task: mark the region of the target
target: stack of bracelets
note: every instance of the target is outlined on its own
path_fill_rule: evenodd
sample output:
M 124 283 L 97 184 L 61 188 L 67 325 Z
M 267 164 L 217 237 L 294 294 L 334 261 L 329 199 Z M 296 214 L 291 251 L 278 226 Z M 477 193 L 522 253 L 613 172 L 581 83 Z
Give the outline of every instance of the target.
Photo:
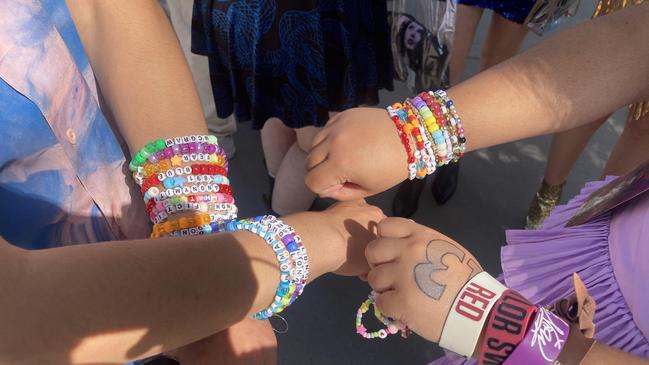
M 507 288 L 487 273 L 481 272 L 469 280 L 459 292 L 454 300 L 443 327 L 439 343 L 440 346 L 466 357 L 472 357 L 477 345 L 478 349 L 477 357 L 479 365 L 503 364 L 508 365 L 524 364 L 529 365 L 578 365 L 593 344 L 593 340 L 584 338 L 577 326 L 571 326 L 567 321 L 546 308 L 538 307 L 530 302 L 515 291 Z M 369 299 L 362 304 L 358 311 L 356 322 L 357 333 L 366 338 L 384 338 L 403 329 L 375 309 L 375 316 L 386 325 L 385 329 L 368 333 L 362 322 L 362 316 L 375 301 L 376 293 L 372 293 Z M 484 333 L 483 342 L 478 344 L 480 337 Z
M 192 236 L 223 232 L 246 230 L 263 238 L 275 253 L 280 269 L 280 280 L 274 300 L 268 308 L 253 315 L 256 319 L 267 319 L 283 310 L 295 301 L 303 291 L 309 272 L 308 256 L 300 238 L 292 228 L 274 216 L 265 216 L 237 221 L 237 209 L 228 177 L 228 164 L 224 151 L 220 148 L 216 137 L 209 135 L 192 135 L 167 139 L 159 139 L 148 144 L 136 153 L 129 165 L 134 179 L 141 189 L 149 216 L 154 224 L 151 238 Z
M 409 179 L 422 179 L 435 172 L 436 168 L 458 160 L 463 156 L 466 148 L 466 140 L 459 116 L 453 103 L 444 91 L 440 90 L 433 92 L 423 92 L 412 99 L 408 98 L 402 103 L 395 103 L 386 108 L 397 130 L 407 155 Z M 403 337 L 407 336 L 409 332 L 408 328 L 397 323 L 382 315 L 375 306 L 374 313 L 376 318 L 387 327 L 378 331 L 368 332 L 362 321 L 363 314 L 368 311 L 370 306 L 374 304 L 375 293 L 371 293 L 367 300 L 363 302 L 357 312 L 356 321 L 357 333 L 366 338 L 383 338 L 401 331 Z
M 435 172 L 436 168 L 443 166 L 453 161 L 457 162 L 464 154 L 466 147 L 466 140 L 460 119 L 453 103 L 444 91 L 440 90 L 433 92 L 423 92 L 411 99 L 407 99 L 402 103 L 396 103 L 386 108 L 397 129 L 401 140 L 408 156 L 408 165 L 409 179 L 422 179 Z
M 439 346 L 470 358 L 478 345 L 478 363 L 482 365 L 503 364 L 507 365 L 522 364 L 530 365 L 545 364 L 578 365 L 592 345 L 593 340 L 584 338 L 579 330 L 572 327 L 563 319 L 548 309 L 535 306 L 516 292 L 505 287 L 486 272 L 481 272 L 469 280 L 455 298 L 441 333 Z M 388 112 L 396 127 L 407 154 L 409 179 L 422 179 L 434 172 L 436 168 L 459 160 L 465 152 L 466 140 L 461 122 L 454 105 L 445 92 L 441 91 L 423 92 L 413 98 L 387 107 Z M 383 338 L 399 332 L 405 337 L 410 331 L 407 327 L 383 315 L 376 307 L 375 302 L 377 294 L 373 291 L 358 309 L 355 324 L 357 333 L 364 338 Z M 373 304 L 375 316 L 386 328 L 371 332 L 363 325 L 363 316 Z M 483 343 L 477 344 L 484 329 Z

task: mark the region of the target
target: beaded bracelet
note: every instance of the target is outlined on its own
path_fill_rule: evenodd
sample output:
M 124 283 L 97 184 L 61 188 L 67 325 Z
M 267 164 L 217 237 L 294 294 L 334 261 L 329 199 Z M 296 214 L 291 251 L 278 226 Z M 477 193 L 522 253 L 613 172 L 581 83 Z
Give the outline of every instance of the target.
M 273 230 L 285 246 L 294 264 L 291 274 L 291 282 L 295 284 L 295 289 L 287 296 L 288 300 L 284 299 L 282 303 L 279 305 L 278 310 L 281 311 L 294 302 L 301 294 L 305 286 L 309 271 L 309 267 L 308 256 L 299 236 L 295 234 L 294 229 L 275 217 L 268 215 L 263 218 L 261 223 Z
M 416 114 L 420 121 L 422 132 L 426 139 L 425 146 L 428 153 L 432 158 L 431 164 L 433 165 L 429 172 L 429 175 L 433 173 L 438 162 L 437 157 L 433 149 L 434 142 L 433 132 L 440 129 L 435 118 L 425 102 L 418 96 L 416 97 L 409 101 L 409 102 L 417 112 Z
M 162 172 L 166 173 L 169 169 L 174 168 L 174 171 L 182 167 L 184 172 L 184 168 L 183 164 L 187 164 L 193 161 L 191 156 L 183 158 L 175 156 L 179 158 L 165 159 L 152 163 L 146 163 L 142 166 L 138 166 L 133 173 L 133 177 L 140 186 L 141 184 L 141 180 L 148 178 L 155 174 Z M 219 167 L 225 170 L 225 174 L 227 174 L 228 165 L 227 161 L 223 156 L 216 154 L 211 154 L 200 158 L 195 156 L 194 160 L 198 162 L 203 162 L 203 164 L 195 164 L 200 165 Z M 184 161 L 185 158 L 188 161 Z
M 158 197 L 158 200 L 162 200 L 169 197 L 202 193 L 220 193 L 228 195 L 232 195 L 232 190 L 229 185 L 221 184 L 197 184 L 195 185 L 170 188 L 163 191 L 159 188 L 154 186 L 147 190 L 144 195 L 144 200 L 146 204 L 151 199 Z
M 451 117 L 451 122 L 457 133 L 458 147 L 455 153 L 458 159 L 462 157 L 466 149 L 466 139 L 464 135 L 464 130 L 462 126 L 461 121 L 458 114 L 453 102 L 443 90 L 439 90 L 434 93 L 437 95 L 443 100 L 447 107 L 450 111 Z
M 170 233 L 174 231 L 191 228 L 192 227 L 202 226 L 206 224 L 211 223 L 210 216 L 204 213 L 197 213 L 193 215 L 188 217 L 184 217 L 162 223 L 155 224 L 151 236 L 153 238 L 157 238 L 166 233 Z
M 188 141 L 182 143 L 193 143 L 204 142 L 214 146 L 218 146 L 218 141 L 216 137 L 209 135 L 207 136 L 191 135 L 189 136 L 177 137 L 173 139 L 166 139 L 168 140 L 158 139 L 148 144 L 135 154 L 129 165 L 130 170 L 133 171 L 137 170 L 137 167 L 142 166 L 147 161 L 149 157 L 161 151 L 163 151 L 167 148 L 172 148 L 176 141 Z M 214 148 L 215 152 L 216 148 Z M 196 142 L 189 142 L 194 141 Z
M 403 104 L 397 102 L 386 108 L 390 117 L 398 131 L 400 138 L 408 156 L 408 165 L 409 179 L 422 178 L 433 173 L 436 167 L 440 167 L 454 161 L 458 161 L 463 155 L 466 148 L 466 140 L 459 116 L 452 101 L 443 90 L 435 92 L 423 92 L 412 99 L 406 99 Z M 410 137 L 413 143 L 411 148 Z
M 260 311 L 253 315 L 253 318 L 260 319 L 267 319 L 280 312 L 294 301 L 302 291 L 308 275 L 308 258 L 306 258 L 306 249 L 297 243 L 301 241 L 292 228 L 273 216 L 265 216 L 261 217 L 256 217 L 236 222 L 231 222 L 227 224 L 228 230 L 247 230 L 262 237 L 275 252 L 280 266 L 280 282 L 278 286 L 274 300 L 267 309 Z M 298 275 L 297 268 L 298 262 L 293 258 L 304 254 L 305 261 L 301 262 L 304 269 L 303 275 Z M 285 237 L 289 235 L 298 239 L 283 239 L 280 234 Z M 294 255 L 295 251 L 300 253 Z
M 182 167 L 178 167 L 164 171 L 161 171 L 157 173 L 158 180 L 162 181 L 166 178 L 173 178 L 177 176 L 186 176 L 197 175 L 220 175 L 227 176 L 227 170 L 223 167 L 218 165 L 202 164 L 193 164 L 191 165 L 187 165 Z
M 415 158 L 411 148 L 408 136 L 403 129 L 403 125 L 399 117 L 394 109 L 395 107 L 398 108 L 402 107 L 402 104 L 396 103 L 391 106 L 387 106 L 387 110 L 391 118 L 397 129 L 400 138 L 405 149 L 407 154 L 407 158 L 409 175 L 410 180 L 414 179 L 416 175 L 416 171 Z
M 376 299 L 377 293 L 373 291 L 368 296 L 368 298 L 362 303 L 357 311 L 355 324 L 356 328 L 356 333 L 367 339 L 378 338 L 385 339 L 388 335 L 397 334 L 400 330 L 405 337 L 409 331 L 406 327 L 390 320 L 383 315 L 376 307 Z M 372 332 L 367 332 L 367 328 L 362 323 L 363 315 L 369 310 L 370 306 L 374 306 L 374 311 L 375 317 L 385 325 L 385 328 Z

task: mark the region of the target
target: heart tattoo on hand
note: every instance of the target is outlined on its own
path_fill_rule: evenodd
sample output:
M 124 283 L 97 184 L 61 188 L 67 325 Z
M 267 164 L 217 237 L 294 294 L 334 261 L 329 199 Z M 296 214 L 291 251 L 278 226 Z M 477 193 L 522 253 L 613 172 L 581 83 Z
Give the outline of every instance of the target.
M 447 285 L 436 281 L 434 277 L 437 272 L 442 271 L 446 271 L 449 267 L 443 261 L 447 255 L 455 256 L 458 260 L 472 269 L 465 281 L 466 281 L 483 270 L 480 266 L 473 258 L 467 256 L 465 252 L 455 244 L 444 240 L 436 239 L 431 241 L 427 244 L 426 253 L 427 261 L 416 265 L 414 270 L 415 281 L 422 292 L 434 300 L 439 300 L 445 292 Z

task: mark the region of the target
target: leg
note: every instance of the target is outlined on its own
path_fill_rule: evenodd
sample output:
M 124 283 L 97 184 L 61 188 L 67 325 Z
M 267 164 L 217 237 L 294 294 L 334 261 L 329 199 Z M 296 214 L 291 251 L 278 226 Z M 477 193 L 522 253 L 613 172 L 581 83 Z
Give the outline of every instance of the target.
M 545 219 L 559 202 L 564 184 L 572 168 L 593 135 L 608 118 L 608 116 L 577 128 L 557 133 L 553 136 L 543 181 L 540 188 L 534 196 L 530 204 L 527 215 L 525 228 L 529 229 L 537 229 Z
M 246 319 L 226 330 L 178 349 L 169 353 L 171 357 L 178 359 L 181 365 L 210 365 L 214 364 L 231 365 L 249 365 L 256 364 L 273 365 L 277 364 L 277 341 L 270 322 Z
M 521 24 L 515 23 L 506 19 L 498 14 L 494 13 L 492 19 L 486 41 L 482 49 L 481 58 L 481 70 L 484 70 L 514 56 L 518 51 L 528 32 L 527 27 Z
M 201 102 L 208 129 L 219 137 L 219 143 L 225 150 L 228 158 L 232 158 L 236 151 L 232 135 L 236 132 L 236 122 L 233 115 L 224 119 L 218 118 L 212 91 L 212 86 L 210 81 L 208 60 L 206 56 L 198 55 L 191 52 L 191 26 L 192 20 L 193 2 L 182 0 L 166 0 L 168 8 L 171 22 L 180 42 L 182 49 L 191 71 Z
M 483 12 L 483 8 L 463 5 L 459 4 L 457 8 L 457 12 L 456 21 L 453 44 L 450 52 L 449 59 L 450 85 L 455 85 L 459 82 L 464 71 L 466 63 L 479 22 Z
M 305 166 L 306 162 L 306 158 L 311 147 L 313 138 L 317 132 L 319 128 L 311 127 L 296 129 L 297 135 L 297 140 L 290 148 L 282 161 L 277 174 L 275 187 L 273 191 L 272 203 L 272 207 L 274 211 L 282 215 L 308 210 L 317 196 L 305 185 L 304 181 L 307 172 Z
M 261 141 L 268 174 L 273 178 L 277 175 L 280 165 L 290 148 L 296 141 L 296 134 L 294 130 L 285 126 L 282 121 L 276 118 L 270 118 L 264 125 L 261 131 Z
M 483 13 L 484 8 L 463 5 L 459 4 L 457 8 L 456 26 L 453 43 L 450 54 L 449 59 L 450 85 L 454 85 L 460 82 L 475 35 L 478 26 Z M 438 204 L 444 204 L 452 197 L 457 187 L 458 170 L 459 165 L 452 163 L 450 165 L 442 167 L 436 172 L 434 181 L 432 185 L 432 194 Z M 408 217 L 416 211 L 418 204 L 418 197 L 424 185 L 420 182 L 404 182 L 400 187 L 398 193 L 397 198 L 406 202 L 398 203 L 396 197 L 393 206 L 395 210 L 395 214 Z
M 614 175 L 621 176 L 631 171 L 639 165 L 645 162 L 649 159 L 649 114 L 648 114 L 636 121 L 630 115 L 627 119 L 627 122 L 624 129 L 613 150 L 603 171 L 603 175 Z
M 549 154 L 544 176 L 544 180 L 550 185 L 560 185 L 565 182 L 572 168 L 593 135 L 608 118 L 609 116 L 606 117 L 580 127 L 554 134 Z

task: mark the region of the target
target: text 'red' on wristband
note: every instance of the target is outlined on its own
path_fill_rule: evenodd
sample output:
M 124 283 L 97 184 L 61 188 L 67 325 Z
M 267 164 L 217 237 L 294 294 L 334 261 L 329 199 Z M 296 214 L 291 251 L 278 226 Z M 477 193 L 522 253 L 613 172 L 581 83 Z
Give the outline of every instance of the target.
M 490 314 L 487 322 L 484 340 L 479 357 L 479 365 L 501 365 L 509 357 L 516 347 L 523 339 L 527 331 L 530 322 L 537 311 L 537 307 L 514 290 L 508 289 L 503 294 L 498 300 L 494 306 Z
M 481 272 L 469 280 L 460 291 L 454 301 L 443 328 L 439 345 L 444 348 L 467 357 L 472 356 L 485 323 L 493 306 L 507 288 L 487 273 Z
M 569 335 L 570 329 L 569 324 L 559 317 L 544 308 L 540 308 L 537 313 L 533 322 L 523 340 L 516 348 L 505 362 L 504 365 L 552 365 L 558 357 L 565 345 Z

